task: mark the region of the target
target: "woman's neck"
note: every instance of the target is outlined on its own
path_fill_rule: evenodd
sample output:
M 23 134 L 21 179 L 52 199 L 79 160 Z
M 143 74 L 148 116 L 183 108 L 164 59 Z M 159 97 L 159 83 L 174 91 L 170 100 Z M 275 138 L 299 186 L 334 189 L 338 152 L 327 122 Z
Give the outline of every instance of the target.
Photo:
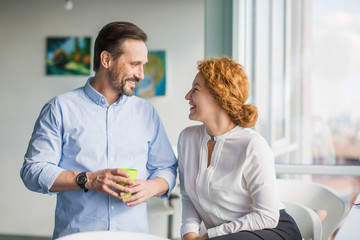
M 207 133 L 211 136 L 219 136 L 229 131 L 235 127 L 236 125 L 235 123 L 231 121 L 228 115 L 226 113 L 226 116 L 222 116 L 220 115 L 214 120 L 204 124 L 206 128 Z

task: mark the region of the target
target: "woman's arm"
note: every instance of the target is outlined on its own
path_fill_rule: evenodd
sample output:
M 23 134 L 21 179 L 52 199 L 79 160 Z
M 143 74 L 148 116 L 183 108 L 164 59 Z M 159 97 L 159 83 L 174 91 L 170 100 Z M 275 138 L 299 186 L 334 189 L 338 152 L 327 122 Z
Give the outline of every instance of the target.
M 201 219 L 192 201 L 188 195 L 184 186 L 185 185 L 184 180 L 185 171 L 187 170 L 184 166 L 183 151 L 182 146 L 184 134 L 182 132 L 179 137 L 177 149 L 178 149 L 178 157 L 179 171 L 180 187 L 180 191 L 182 198 L 182 210 L 183 208 L 182 219 L 181 234 L 184 238 L 188 240 L 197 239 L 199 236 L 199 230 L 201 222 Z M 185 234 L 187 237 L 185 238 Z

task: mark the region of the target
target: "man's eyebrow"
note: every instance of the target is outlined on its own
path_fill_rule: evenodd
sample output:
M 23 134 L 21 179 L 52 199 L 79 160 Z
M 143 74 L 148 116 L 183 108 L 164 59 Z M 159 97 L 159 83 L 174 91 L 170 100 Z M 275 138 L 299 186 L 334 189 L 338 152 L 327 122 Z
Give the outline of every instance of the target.
M 143 61 L 137 60 L 135 60 L 130 63 L 137 64 L 144 64 L 144 65 L 149 62 L 147 61 L 144 63 Z

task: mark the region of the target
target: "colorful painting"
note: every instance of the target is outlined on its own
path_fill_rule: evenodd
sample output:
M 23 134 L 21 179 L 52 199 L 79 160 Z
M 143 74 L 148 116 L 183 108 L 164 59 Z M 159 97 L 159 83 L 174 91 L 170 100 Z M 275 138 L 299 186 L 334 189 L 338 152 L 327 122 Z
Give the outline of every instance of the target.
M 46 74 L 49 75 L 90 75 L 91 55 L 91 37 L 48 37 L 47 40 L 46 65 Z
M 165 51 L 149 51 L 148 56 L 148 63 L 144 65 L 144 79 L 139 82 L 136 86 L 135 95 L 142 97 L 160 96 L 164 96 L 166 92 L 166 70 Z

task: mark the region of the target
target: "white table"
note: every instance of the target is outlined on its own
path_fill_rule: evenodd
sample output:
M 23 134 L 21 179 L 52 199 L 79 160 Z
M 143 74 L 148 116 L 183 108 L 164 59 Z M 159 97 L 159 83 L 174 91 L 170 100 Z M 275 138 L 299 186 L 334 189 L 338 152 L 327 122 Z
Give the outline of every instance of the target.
M 360 238 L 360 229 L 359 225 L 360 221 L 360 206 L 355 206 L 354 204 L 350 210 L 350 211 L 343 224 L 340 228 L 334 239 L 337 240 L 359 240 Z M 355 203 L 360 203 L 360 194 L 359 194 L 356 199 Z
M 84 232 L 72 234 L 56 239 L 59 240 L 124 240 L 122 239 L 131 240 L 165 240 L 167 239 L 161 237 L 148 234 L 132 232 L 114 231 L 94 231 L 90 232 Z

